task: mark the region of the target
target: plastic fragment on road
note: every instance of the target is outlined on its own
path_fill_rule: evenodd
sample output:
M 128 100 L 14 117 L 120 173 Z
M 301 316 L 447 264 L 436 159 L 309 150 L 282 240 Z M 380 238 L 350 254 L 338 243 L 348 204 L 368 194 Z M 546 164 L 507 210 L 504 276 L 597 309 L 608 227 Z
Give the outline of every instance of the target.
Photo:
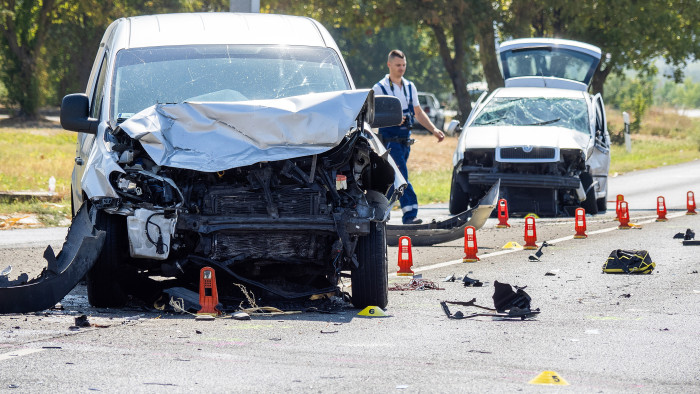
M 466 274 L 462 280 L 464 287 L 482 287 L 484 283 L 476 279 L 470 278 L 469 278 Z
M 570 384 L 557 373 L 553 371 L 544 371 L 528 382 L 529 384 L 548 385 L 568 385 Z
M 646 250 L 624 250 L 618 249 L 611 252 L 602 269 L 604 273 L 646 274 L 651 274 L 655 267 L 655 263 L 654 263 Z
M 700 246 L 700 240 L 694 240 L 695 236 L 695 234 L 692 229 L 687 229 L 685 233 L 678 233 L 674 236 L 674 240 L 676 238 L 684 239 L 683 240 L 682 244 L 685 246 Z
M 540 313 L 539 308 L 532 310 L 530 306 L 531 297 L 523 290 L 525 287 L 516 287 L 517 291 L 513 291 L 511 285 L 494 281 L 495 288 L 493 297 L 494 303 L 494 308 L 491 308 L 476 304 L 476 298 L 466 302 L 458 301 L 444 301 L 440 302 L 442 308 L 447 317 L 451 319 L 467 319 L 481 316 L 488 317 L 493 317 L 505 319 L 519 319 L 524 320 L 535 316 Z M 487 311 L 467 314 L 459 310 L 453 314 L 449 309 L 448 304 L 472 307 Z
M 399 238 L 398 265 L 399 269 L 396 275 L 399 276 L 413 276 L 414 272 L 411 268 L 413 264 L 411 239 L 407 236 L 403 236 Z
M 540 261 L 540 258 L 543 254 L 543 248 L 546 247 L 550 246 L 546 241 L 542 241 L 544 242 L 542 243 L 537 251 L 534 255 L 530 255 L 529 258 L 530 261 Z
M 357 316 L 372 317 L 387 317 L 386 313 L 380 308 L 377 306 L 368 306 L 357 314 L 359 315 Z
M 388 290 L 395 291 L 402 291 L 425 290 L 444 290 L 444 288 L 440 288 L 437 284 L 429 280 L 425 279 L 416 278 L 412 278 L 408 283 L 404 284 L 396 284 L 388 288 Z

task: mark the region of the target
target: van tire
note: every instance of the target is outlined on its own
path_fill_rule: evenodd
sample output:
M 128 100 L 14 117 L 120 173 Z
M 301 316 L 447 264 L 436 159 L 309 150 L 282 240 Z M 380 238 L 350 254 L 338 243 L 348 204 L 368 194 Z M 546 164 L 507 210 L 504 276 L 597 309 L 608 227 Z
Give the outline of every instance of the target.
M 598 213 L 598 204 L 596 198 L 595 192 L 595 188 L 591 186 L 593 182 L 592 176 L 588 172 L 584 172 L 579 175 L 583 187 L 586 192 L 586 199 L 581 203 L 581 207 L 585 209 L 586 213 L 589 214 L 594 215 Z
M 359 239 L 357 249 L 357 256 L 359 263 L 359 267 L 351 270 L 352 296 L 352 302 L 355 307 L 362 309 L 368 306 L 373 306 L 385 308 L 388 303 L 388 270 L 386 236 L 386 224 L 383 222 L 370 222 L 370 233 Z
M 93 307 L 123 307 L 128 301 L 128 296 L 119 279 L 125 266 L 130 259 L 127 235 L 126 217 L 118 215 L 111 215 L 98 210 L 95 219 L 95 227 L 106 232 L 104 244 L 100 254 L 97 260 L 86 276 L 88 300 Z

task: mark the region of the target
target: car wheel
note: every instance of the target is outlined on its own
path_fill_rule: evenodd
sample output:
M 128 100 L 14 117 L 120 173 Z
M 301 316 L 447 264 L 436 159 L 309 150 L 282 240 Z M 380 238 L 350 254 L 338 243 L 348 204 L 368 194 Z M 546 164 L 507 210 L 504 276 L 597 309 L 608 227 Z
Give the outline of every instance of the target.
M 607 211 L 607 194 L 606 197 L 598 199 L 597 202 L 597 204 L 598 212 L 603 212 Z
M 122 307 L 128 302 L 128 296 L 119 279 L 121 270 L 129 259 L 129 246 L 126 231 L 126 218 L 119 215 L 110 215 L 98 210 L 96 214 L 95 228 L 107 232 L 102 250 L 95 264 L 87 274 L 87 290 L 89 303 L 95 307 Z
M 458 175 L 456 168 L 453 172 L 450 192 L 449 207 L 449 212 L 454 215 L 461 213 L 467 210 L 469 206 L 469 195 L 465 192 L 463 190 L 460 184 L 457 179 Z
M 385 222 L 370 222 L 370 234 L 359 239 L 357 250 L 357 255 L 359 262 L 359 267 L 351 271 L 352 293 L 352 303 L 357 308 L 364 308 L 368 306 L 376 306 L 384 309 L 388 303 L 388 271 Z
M 585 210 L 587 214 L 593 215 L 598 213 L 598 206 L 595 194 L 595 188 L 591 186 L 593 182 L 592 176 L 588 172 L 581 173 L 579 177 L 581 181 L 583 187 L 586 192 L 586 199 L 580 204 Z

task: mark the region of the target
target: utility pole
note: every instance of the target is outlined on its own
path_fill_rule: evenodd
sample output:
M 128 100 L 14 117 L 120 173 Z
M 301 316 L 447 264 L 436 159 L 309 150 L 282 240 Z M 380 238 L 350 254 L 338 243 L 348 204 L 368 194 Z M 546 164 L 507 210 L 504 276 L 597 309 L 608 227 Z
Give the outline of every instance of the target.
M 256 13 L 260 13 L 260 0 L 230 0 L 230 12 Z

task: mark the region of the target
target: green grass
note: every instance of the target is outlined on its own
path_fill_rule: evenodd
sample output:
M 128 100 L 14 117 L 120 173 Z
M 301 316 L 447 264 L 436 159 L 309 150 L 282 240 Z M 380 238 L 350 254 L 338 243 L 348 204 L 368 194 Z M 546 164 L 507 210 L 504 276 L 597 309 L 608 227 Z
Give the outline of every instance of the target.
M 44 225 L 51 226 L 58 225 L 63 218 L 70 217 L 70 182 L 76 146 L 77 134 L 56 128 L 46 129 L 27 128 L 29 129 L 0 128 L 0 191 L 48 191 L 48 179 L 53 175 L 56 179 L 56 189 L 57 197 L 52 203 L 35 200 L 21 201 L 0 200 L 0 215 L 18 217 L 30 213 L 35 214 Z
M 451 184 L 451 180 L 452 168 L 444 170 L 425 171 L 409 173 L 409 178 L 418 197 L 420 205 L 439 202 L 445 202 L 449 200 L 449 196 Z
M 610 174 L 616 173 L 620 174 L 632 171 L 668 165 L 677 164 L 690 161 L 700 159 L 700 150 L 698 150 L 698 145 L 694 140 L 690 139 L 642 138 L 633 138 L 631 146 L 632 148 L 629 154 L 624 145 L 613 145 L 611 155 L 611 165 Z

